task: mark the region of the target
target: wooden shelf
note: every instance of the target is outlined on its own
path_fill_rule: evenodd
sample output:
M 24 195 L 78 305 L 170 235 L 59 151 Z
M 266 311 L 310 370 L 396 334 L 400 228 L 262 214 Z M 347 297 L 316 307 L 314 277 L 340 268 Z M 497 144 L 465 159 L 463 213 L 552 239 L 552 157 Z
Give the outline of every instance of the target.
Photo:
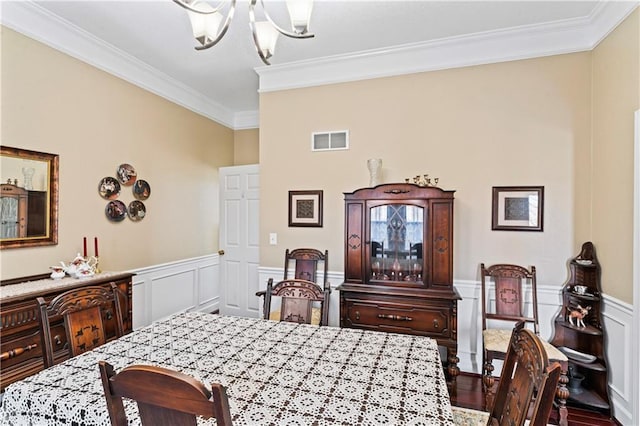
M 588 325 L 585 327 L 581 327 L 573 325 L 567 321 L 562 318 L 556 318 L 556 324 L 569 329 L 573 330 L 577 332 L 595 336 L 602 336 L 603 334 L 602 330 L 592 326 Z
M 575 389 L 569 389 L 570 395 L 567 403 L 576 403 L 582 405 L 586 407 L 593 408 L 600 410 L 609 410 L 610 406 L 608 402 L 603 399 L 599 394 L 592 390 L 584 388 L 581 388 L 580 393 L 575 393 Z
M 562 307 L 554 322 L 554 335 L 550 343 L 557 347 L 563 347 L 584 354 L 593 356 L 595 360 L 591 363 L 575 354 L 573 359 L 569 351 L 565 351 L 569 359 L 569 370 L 585 376 L 583 387 L 578 392 L 574 389 L 569 388 L 570 395 L 566 405 L 600 411 L 611 416 L 611 406 L 608 390 L 608 369 L 605 357 L 605 332 L 602 320 L 602 303 L 600 281 L 600 266 L 595 254 L 595 248 L 591 242 L 587 242 L 582 245 L 580 254 L 569 262 L 570 278 L 564 286 L 562 294 Z M 569 318 L 579 305 L 583 308 L 588 308 L 588 313 L 583 319 L 586 327 L 580 327 L 569 322 Z M 585 286 L 585 294 L 577 294 L 574 290 L 578 286 Z M 587 265 L 584 261 L 590 261 Z
M 576 365 L 582 367 L 580 368 L 588 369 L 594 371 L 604 372 L 607 371 L 607 367 L 600 362 L 598 361 L 590 363 L 580 361 L 569 358 L 569 362 Z

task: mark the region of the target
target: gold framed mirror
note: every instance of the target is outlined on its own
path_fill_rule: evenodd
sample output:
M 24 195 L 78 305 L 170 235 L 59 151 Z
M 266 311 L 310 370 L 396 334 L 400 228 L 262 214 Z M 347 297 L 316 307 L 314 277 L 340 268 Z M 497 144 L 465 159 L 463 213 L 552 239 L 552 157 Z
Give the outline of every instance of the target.
M 58 243 L 58 221 L 59 155 L 51 154 L 4 146 L 0 146 L 0 249 L 54 245 Z

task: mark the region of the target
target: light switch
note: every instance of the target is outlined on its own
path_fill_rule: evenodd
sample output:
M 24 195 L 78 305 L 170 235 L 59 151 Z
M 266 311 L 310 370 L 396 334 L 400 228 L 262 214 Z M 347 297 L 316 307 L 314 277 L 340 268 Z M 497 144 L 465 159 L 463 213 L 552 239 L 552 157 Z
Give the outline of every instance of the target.
M 272 245 L 277 245 L 277 234 L 275 233 L 270 233 L 269 236 L 269 244 Z

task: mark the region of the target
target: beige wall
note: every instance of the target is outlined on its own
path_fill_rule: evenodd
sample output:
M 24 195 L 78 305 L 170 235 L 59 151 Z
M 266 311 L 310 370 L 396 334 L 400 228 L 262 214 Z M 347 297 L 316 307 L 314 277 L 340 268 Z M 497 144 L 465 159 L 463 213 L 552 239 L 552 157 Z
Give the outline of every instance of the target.
M 427 173 L 440 179 L 440 188 L 456 190 L 454 275 L 457 280 L 478 279 L 479 263 L 510 262 L 537 266 L 540 284 L 561 286 L 567 279 L 566 261 L 580 248 L 575 236 L 576 211 L 588 204 L 588 195 L 576 190 L 574 159 L 586 161 L 590 143 L 591 81 L 591 52 L 527 60 L 261 94 L 260 103 L 261 231 L 261 265 L 280 267 L 285 248 L 312 246 L 330 251 L 330 271 L 343 270 L 343 194 L 368 185 L 367 158 L 383 158 L 383 182 L 401 182 L 407 177 Z M 540 185 L 545 187 L 544 232 L 491 231 L 491 186 Z M 324 189 L 324 228 L 287 228 L 287 190 Z M 311 131 L 350 130 L 350 150 L 312 153 L 309 144 Z M 267 245 L 270 232 L 278 233 L 278 246 Z
M 3 27 L 2 32 L 2 111 L 1 140 L 3 145 L 60 154 L 60 199 L 59 244 L 55 246 L 1 250 L 2 279 L 47 272 L 48 266 L 72 259 L 81 248 L 83 236 L 99 238 L 102 267 L 107 270 L 124 270 L 213 253 L 218 248 L 218 167 L 233 165 L 233 131 L 150 93 Z M 147 217 L 138 224 L 128 220 L 118 223 L 108 222 L 103 211 L 107 202 L 98 195 L 98 184 L 104 176 L 114 176 L 120 163 L 129 163 L 136 168 L 139 178 L 147 180 L 151 187 L 151 197 L 146 201 Z M 126 204 L 133 200 L 130 187 L 124 187 L 120 197 Z
M 591 181 L 593 205 L 593 239 L 602 268 L 603 291 L 630 304 L 633 300 L 632 263 L 639 260 L 632 257 L 633 195 L 634 111 L 640 107 L 640 8 L 633 13 L 608 36 L 593 52 L 593 171 Z
M 259 164 L 259 129 L 254 129 L 238 130 L 234 132 L 234 165 L 238 165 Z

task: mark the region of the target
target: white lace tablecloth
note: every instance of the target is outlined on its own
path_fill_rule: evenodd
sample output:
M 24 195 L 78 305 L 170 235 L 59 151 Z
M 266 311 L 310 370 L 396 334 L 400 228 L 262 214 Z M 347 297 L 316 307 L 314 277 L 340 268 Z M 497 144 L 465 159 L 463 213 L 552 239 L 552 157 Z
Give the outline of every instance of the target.
M 198 313 L 183 313 L 158 322 L 11 385 L 6 389 L 2 403 L 2 425 L 110 425 L 98 369 L 98 360 L 106 360 L 118 371 L 131 364 L 152 364 L 179 370 L 205 383 L 218 382 L 226 386 L 234 425 L 453 425 L 453 420 L 449 396 L 436 341 L 425 337 L 307 325 Z M 131 424 L 139 424 L 135 404 L 125 401 Z M 200 424 L 216 424 L 213 420 L 201 420 Z

